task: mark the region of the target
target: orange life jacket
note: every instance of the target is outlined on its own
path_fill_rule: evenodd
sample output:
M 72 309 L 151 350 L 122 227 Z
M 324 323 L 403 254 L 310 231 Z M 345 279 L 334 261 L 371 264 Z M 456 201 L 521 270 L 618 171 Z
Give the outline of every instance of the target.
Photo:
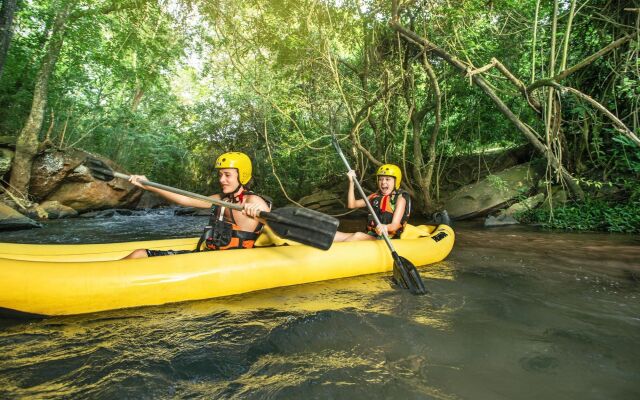
M 382 224 L 390 224 L 393 220 L 393 215 L 396 208 L 397 201 L 400 196 L 405 197 L 406 204 L 403 216 L 401 222 L 401 227 L 394 232 L 388 231 L 390 238 L 399 237 L 405 227 L 411 211 L 411 200 L 409 195 L 406 191 L 399 189 L 401 190 L 396 190 L 389 195 L 381 195 L 378 191 L 369 196 L 369 200 L 378 218 Z M 372 215 L 368 214 L 367 234 L 374 236 L 378 236 L 375 231 L 376 223 Z
M 253 232 L 248 231 L 244 231 L 236 224 L 232 210 L 222 206 L 212 205 L 209 223 L 205 228 L 203 234 L 198 242 L 196 252 L 201 250 L 203 243 L 206 250 L 223 250 L 232 249 L 253 248 L 255 243 L 263 228 L 263 224 L 259 222 Z M 241 191 L 230 196 L 225 196 L 222 200 L 234 203 L 242 203 L 245 195 L 255 195 L 264 199 L 270 207 L 272 201 L 251 191 L 239 190 Z

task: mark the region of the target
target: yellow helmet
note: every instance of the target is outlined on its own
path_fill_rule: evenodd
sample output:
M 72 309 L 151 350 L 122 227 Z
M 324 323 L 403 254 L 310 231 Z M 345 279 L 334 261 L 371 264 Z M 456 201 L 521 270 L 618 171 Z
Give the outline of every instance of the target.
M 401 170 L 398 166 L 391 164 L 384 164 L 378 168 L 376 172 L 376 176 L 390 176 L 395 178 L 395 190 L 399 189 L 402 178 L 402 174 Z
M 238 170 L 238 177 L 240 184 L 244 185 L 249 182 L 252 176 L 252 163 L 250 159 L 246 154 L 239 152 L 227 152 L 218 157 L 215 163 L 215 169 L 234 168 Z

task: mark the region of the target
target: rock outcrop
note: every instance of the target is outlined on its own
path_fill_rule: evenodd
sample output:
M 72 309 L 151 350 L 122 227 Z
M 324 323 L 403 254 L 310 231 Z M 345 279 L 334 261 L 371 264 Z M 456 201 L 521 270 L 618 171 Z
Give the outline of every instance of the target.
M 0 148 L 0 178 L 2 177 L 9 172 L 14 155 L 14 153 L 12 150 L 5 148 Z
M 41 225 L 35 221 L 23 215 L 17 211 L 10 207 L 0 202 L 0 230 L 10 230 L 27 229 L 32 228 L 41 227 Z
M 57 201 L 46 201 L 40 204 L 40 206 L 47 214 L 49 219 L 58 219 L 74 217 L 78 215 L 78 213 L 75 209 L 63 205 Z
M 94 179 L 89 170 L 83 163 L 89 154 L 79 150 L 60 151 L 56 150 L 49 150 L 35 159 L 34 161 L 30 186 L 30 194 L 39 202 L 54 201 L 64 206 L 69 207 L 79 212 L 109 208 L 126 208 L 133 207 L 142 195 L 142 191 L 125 181 L 118 179 L 107 182 Z M 97 157 L 115 170 L 123 170 L 118 166 L 104 158 Z
M 514 217 L 509 215 L 500 214 L 497 216 L 489 216 L 485 219 L 484 224 L 485 227 L 492 227 L 510 225 L 515 225 L 520 223 Z
M 337 215 L 344 214 L 350 211 L 350 210 L 346 208 L 346 204 L 337 193 L 334 193 L 327 190 L 320 190 L 315 192 L 298 200 L 299 204 L 307 208 L 331 215 Z
M 136 205 L 136 209 L 151 209 L 163 207 L 172 206 L 173 204 L 168 201 L 164 198 L 157 194 L 149 191 L 144 191 Z
M 477 183 L 465 186 L 453 192 L 445 202 L 444 207 L 452 218 L 460 220 L 485 215 L 492 211 L 505 207 L 519 196 L 527 196 L 536 186 L 540 173 L 529 162 L 505 170 L 489 176 Z
M 519 213 L 533 209 L 540 205 L 544 199 L 544 193 L 539 193 L 535 195 L 521 201 L 512 205 L 508 208 L 500 213 L 502 215 L 514 217 Z
M 441 190 L 445 192 L 451 192 L 461 187 L 483 179 L 492 174 L 521 164 L 530 162 L 533 157 L 535 152 L 532 146 L 529 144 L 505 150 L 491 151 L 477 154 L 457 156 L 452 158 L 446 158 L 444 162 L 446 173 L 442 177 L 440 183 Z
M 541 204 L 545 197 L 545 193 L 539 193 L 535 195 L 513 204 L 506 209 L 501 210 L 496 216 L 490 215 L 485 219 L 484 224 L 485 227 L 489 227 L 509 225 L 519 224 L 518 214 L 535 208 Z

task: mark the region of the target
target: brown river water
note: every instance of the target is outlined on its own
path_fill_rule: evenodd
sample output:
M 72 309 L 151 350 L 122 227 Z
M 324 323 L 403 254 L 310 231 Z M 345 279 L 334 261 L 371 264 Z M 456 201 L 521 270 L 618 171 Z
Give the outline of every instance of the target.
M 211 300 L 28 321 L 0 320 L 0 399 L 26 398 L 103 399 L 124 398 L 163 399 L 185 398 L 304 399 L 640 399 L 640 236 L 612 234 L 552 232 L 529 227 L 483 228 L 474 222 L 455 224 L 457 240 L 453 251 L 446 261 L 419 268 L 430 294 L 418 297 L 392 287 L 387 276 L 371 275 L 297 286 Z M 0 241 L 51 243 L 103 242 L 197 235 L 204 220 L 196 217 L 173 217 L 169 212 L 96 220 L 55 221 L 39 231 L 0 232 Z M 351 230 L 356 225 L 346 220 L 342 229 Z

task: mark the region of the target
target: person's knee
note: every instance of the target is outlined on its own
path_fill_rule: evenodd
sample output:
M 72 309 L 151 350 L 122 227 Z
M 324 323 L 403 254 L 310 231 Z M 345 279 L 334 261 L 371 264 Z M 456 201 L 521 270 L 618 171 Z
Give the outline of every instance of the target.
M 358 241 L 375 240 L 375 237 L 362 232 L 349 233 L 337 231 L 334 238 L 334 242 L 347 242 Z
M 339 231 L 337 231 L 334 237 L 334 242 L 342 242 L 347 241 L 350 236 L 353 234 Z
M 357 239 L 358 240 L 364 241 L 371 240 L 376 240 L 376 237 L 362 232 L 358 232 Z
M 134 251 L 127 256 L 122 259 L 131 259 L 144 258 L 148 257 L 147 251 L 144 249 L 138 249 Z
M 375 237 L 372 236 L 362 232 L 356 232 L 350 235 L 352 236 L 348 237 L 345 241 L 358 241 L 375 240 Z

